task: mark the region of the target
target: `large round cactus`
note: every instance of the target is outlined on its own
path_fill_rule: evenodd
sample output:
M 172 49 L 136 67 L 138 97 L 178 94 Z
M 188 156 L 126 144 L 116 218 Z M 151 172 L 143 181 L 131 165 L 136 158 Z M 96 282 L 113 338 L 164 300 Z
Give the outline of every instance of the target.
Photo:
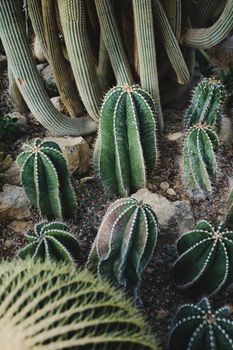
M 8 350 L 69 350 L 73 349 L 86 350 L 124 350 L 128 349 L 141 350 L 154 350 L 158 348 L 155 341 L 148 333 L 146 325 L 139 314 L 120 292 L 116 291 L 105 282 L 99 280 L 87 271 L 79 272 L 71 265 L 63 264 L 56 264 L 50 261 L 43 263 L 28 261 L 20 263 L 17 261 L 9 263 L 2 263 L 0 267 L 0 329 L 1 349 Z
M 33 146 L 28 145 L 24 145 L 23 152 L 17 157 L 17 163 L 21 171 L 21 180 L 27 195 L 33 204 L 38 206 L 42 215 L 50 219 L 52 218 L 72 217 L 77 207 L 77 203 L 75 193 L 72 186 L 70 177 L 67 166 L 66 161 L 58 144 L 51 141 L 44 141 L 37 139 Z
M 136 287 L 142 272 L 145 268 L 150 260 L 156 243 L 158 232 L 158 228 L 157 217 L 149 205 L 143 204 L 132 198 L 124 198 L 116 201 L 109 207 L 103 219 L 89 257 L 88 266 L 96 272 L 102 277 L 116 280 L 119 285 L 125 285 L 129 284 Z
M 101 111 L 100 129 L 95 148 L 94 159 L 94 165 L 103 183 L 106 190 L 111 193 L 118 193 L 122 196 L 127 196 L 129 193 L 146 186 L 146 173 L 150 173 L 155 167 L 157 153 L 156 148 L 156 138 L 155 107 L 153 101 L 149 94 L 138 86 L 127 86 L 119 86 L 115 87 L 108 92 L 104 100 Z
M 204 298 L 198 305 L 190 304 L 183 305 L 178 311 L 174 321 L 174 325 L 169 342 L 169 350 L 223 350 L 233 350 L 233 322 L 230 318 L 230 311 L 229 307 L 222 307 L 215 311 L 212 310 L 208 299 Z
M 66 261 L 70 262 L 75 261 L 80 251 L 78 242 L 74 236 L 70 232 L 69 227 L 65 224 L 61 222 L 52 222 L 50 223 L 42 222 L 35 225 L 34 234 L 26 234 L 25 236 L 29 243 L 25 247 L 20 250 L 18 254 L 20 258 L 24 259 L 30 257 L 33 259 L 39 259 L 43 261 L 46 259 L 54 259 L 58 261 Z
M 178 284 L 184 287 L 192 287 L 195 293 L 207 295 L 215 293 L 223 286 L 233 282 L 233 231 L 226 231 L 221 225 L 216 229 L 204 220 L 198 223 L 196 229 L 181 236 L 177 243 L 177 249 L 180 256 L 179 257 L 174 266 L 175 277 Z

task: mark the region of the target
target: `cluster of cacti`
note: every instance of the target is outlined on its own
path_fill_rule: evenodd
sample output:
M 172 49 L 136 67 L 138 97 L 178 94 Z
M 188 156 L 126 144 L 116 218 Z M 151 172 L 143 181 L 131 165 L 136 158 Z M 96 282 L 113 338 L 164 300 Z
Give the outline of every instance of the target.
M 226 218 L 226 222 L 231 226 L 233 226 L 233 188 L 232 188 L 229 195 L 228 202 L 227 214 Z
M 94 159 L 94 164 L 97 172 L 106 190 L 111 193 L 119 193 L 122 197 L 128 194 L 146 186 L 146 175 L 152 171 L 155 167 L 157 155 L 156 142 L 156 134 L 155 107 L 152 99 L 149 94 L 138 86 L 130 86 L 126 85 L 112 88 L 107 94 L 102 105 L 100 116 L 100 128 L 95 148 Z
M 50 219 L 57 218 L 67 218 L 73 216 L 77 207 L 76 196 L 71 182 L 71 178 L 68 170 L 66 161 L 58 144 L 51 141 L 43 141 L 39 139 L 35 139 L 34 145 L 23 145 L 23 152 L 18 156 L 17 163 L 21 171 L 21 181 L 25 189 L 27 196 L 34 205 L 37 205 L 42 215 Z
M 109 286 L 106 282 L 100 281 L 86 270 L 79 272 L 71 265 L 63 264 L 56 264 L 50 261 L 43 263 L 25 262 L 3 262 L 0 267 L 0 326 L 1 348 L 12 350 L 46 350 L 51 349 L 55 350 L 64 349 L 123 350 L 127 349 L 144 350 L 154 350 L 158 349 L 155 339 L 150 335 L 142 318 L 127 299 L 120 292 Z
M 216 293 L 223 285 L 228 285 L 233 282 L 233 268 L 232 264 L 233 258 L 233 231 L 225 230 L 223 225 L 219 225 L 216 229 L 206 221 L 204 220 L 199 222 L 194 230 L 184 234 L 177 240 L 177 249 L 179 256 L 174 265 L 174 273 L 177 283 L 182 287 L 191 287 L 195 294 L 204 295 L 208 295 Z
M 109 207 L 104 217 L 99 229 L 88 260 L 88 267 L 98 273 L 99 276 L 114 280 L 120 285 L 126 286 L 129 285 L 136 287 L 140 279 L 141 274 L 150 260 L 156 243 L 158 232 L 158 227 L 157 218 L 150 206 L 142 203 L 133 198 L 124 198 L 116 201 Z
M 233 347 L 233 322 L 230 317 L 231 311 L 229 307 L 225 306 L 213 311 L 207 298 L 203 298 L 198 305 L 192 304 L 185 304 L 179 309 L 174 320 L 174 324 L 169 341 L 169 350 L 191 350 L 195 349 L 200 350 L 231 350 Z
M 30 257 L 34 260 L 38 259 L 44 262 L 46 259 L 50 259 L 58 261 L 63 261 L 72 262 L 76 260 L 79 254 L 80 250 L 79 245 L 77 240 L 74 236 L 70 231 L 68 226 L 64 223 L 60 222 L 53 222 L 49 223 L 45 222 L 41 222 L 35 225 L 33 234 L 29 233 L 25 235 L 26 238 L 29 243 L 23 248 L 18 252 L 18 256 L 23 259 Z

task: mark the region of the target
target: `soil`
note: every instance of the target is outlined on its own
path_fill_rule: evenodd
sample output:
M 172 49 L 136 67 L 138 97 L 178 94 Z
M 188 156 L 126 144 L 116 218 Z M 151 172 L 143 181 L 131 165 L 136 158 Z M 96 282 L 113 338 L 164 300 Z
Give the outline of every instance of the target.
M 167 110 L 165 114 L 166 126 L 163 137 L 158 140 L 159 154 L 159 162 L 157 168 L 148 181 L 148 188 L 153 192 L 161 193 L 170 200 L 189 200 L 196 220 L 206 219 L 215 224 L 223 218 L 226 207 L 227 194 L 229 190 L 228 177 L 233 175 L 233 148 L 222 143 L 218 157 L 219 169 L 219 179 L 210 198 L 193 199 L 186 190 L 182 179 L 181 162 L 183 136 L 174 141 L 167 137 L 173 133 L 178 133 L 183 131 L 183 110 Z M 190 292 L 179 290 L 174 283 L 170 272 L 171 266 L 176 258 L 176 242 L 179 232 L 160 232 L 160 234 L 153 258 L 143 275 L 140 288 L 140 293 L 142 301 L 141 309 L 161 343 L 162 349 L 166 348 L 168 336 L 177 308 L 182 304 L 197 301 Z M 82 251 L 82 256 L 79 262 L 80 266 L 84 265 L 104 214 L 110 203 L 118 197 L 114 196 L 110 197 L 106 195 L 97 179 L 80 186 L 80 177 L 76 176 L 74 180 L 79 206 L 75 219 L 69 222 L 79 240 Z M 29 126 L 25 131 L 18 133 L 6 142 L 0 142 L 0 147 L 15 159 L 23 143 L 34 137 L 42 137 L 49 134 L 32 116 L 28 115 Z M 23 235 L 8 228 L 9 221 L 3 219 L 0 224 L 0 259 L 13 259 L 18 249 L 24 245 L 25 241 Z M 7 90 L 7 80 L 6 69 L 0 75 L 0 114 L 6 114 L 13 109 Z M 232 303 L 233 289 L 229 288 L 220 292 L 216 297 L 212 298 L 215 307 L 225 304 Z M 162 181 L 167 181 L 176 192 L 176 196 L 170 196 L 159 187 Z M 36 223 L 39 219 L 39 215 L 35 207 L 30 220 Z M 93 169 L 85 176 L 94 176 Z M 230 115 L 230 111 L 225 112 Z

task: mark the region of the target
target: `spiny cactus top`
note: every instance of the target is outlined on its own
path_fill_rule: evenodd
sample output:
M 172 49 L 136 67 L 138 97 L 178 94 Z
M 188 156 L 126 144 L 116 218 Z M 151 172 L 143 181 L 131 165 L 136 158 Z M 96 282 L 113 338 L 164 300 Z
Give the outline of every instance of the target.
M 231 226 L 233 226 L 233 188 L 232 188 L 229 196 L 228 203 L 228 210 L 226 219 L 227 223 Z
M 180 256 L 179 257 L 174 266 L 174 270 L 177 283 L 184 287 L 188 287 L 192 286 L 192 290 L 197 294 L 209 295 L 215 293 L 223 286 L 233 282 L 233 231 L 224 230 L 224 227 L 220 225 L 217 229 L 210 225 L 207 221 L 203 220 L 197 224 L 196 229 L 181 236 L 177 243 L 177 249 Z
M 142 272 L 150 260 L 156 243 L 158 231 L 158 226 L 157 219 L 155 214 L 149 205 L 143 204 L 132 198 L 124 198 L 114 202 L 108 209 L 100 227 L 89 257 L 88 266 L 98 272 L 100 276 L 116 280 L 119 285 L 125 285 L 130 284 L 136 287 Z
M 191 104 L 186 113 L 186 127 L 187 129 L 194 125 L 198 123 L 205 123 L 215 128 L 219 131 L 221 129 L 222 117 L 222 103 L 224 99 L 224 87 L 219 80 L 212 78 L 204 78 L 197 86 L 195 90 L 193 95 Z
M 143 350 L 155 350 L 159 348 L 151 335 L 147 332 L 147 327 L 139 314 L 120 292 L 115 290 L 105 282 L 101 281 L 86 270 L 78 272 L 73 265 L 59 264 L 49 261 L 42 263 L 30 261 L 23 262 L 3 262 L 0 267 L 0 328 L 1 350 L 69 350 L 73 349 L 88 350 L 124 350 L 128 349 Z
M 215 311 L 212 310 L 208 299 L 204 298 L 199 304 L 187 304 L 182 306 L 177 312 L 174 323 L 174 327 L 172 330 L 169 342 L 169 350 L 233 350 L 233 321 L 229 318 L 230 314 L 230 309 L 226 306 L 222 307 Z
M 35 225 L 34 234 L 26 234 L 26 237 L 29 243 L 29 244 L 19 251 L 18 256 L 24 259 L 30 257 L 33 259 L 39 259 L 43 261 L 46 259 L 52 259 L 71 262 L 77 259 L 80 251 L 78 242 L 74 236 L 70 232 L 69 227 L 65 224 L 61 222 L 52 222 L 50 223 L 42 222 Z
M 33 204 L 38 206 L 42 215 L 50 219 L 59 218 L 65 218 L 72 217 L 77 207 L 77 203 L 75 193 L 72 186 L 70 177 L 67 166 L 66 161 L 58 144 L 51 141 L 43 141 L 37 138 L 33 146 L 28 145 L 24 145 L 23 152 L 17 157 L 17 163 L 21 171 L 21 180 L 27 194 L 27 195 Z
M 155 167 L 157 152 L 156 145 L 155 107 L 152 99 L 149 94 L 138 86 L 130 86 L 126 85 L 112 88 L 107 94 L 104 100 L 101 111 L 100 129 L 95 149 L 94 158 L 94 165 L 107 191 L 113 193 L 118 193 L 122 196 L 127 196 L 129 193 L 146 186 L 146 172 L 151 172 Z

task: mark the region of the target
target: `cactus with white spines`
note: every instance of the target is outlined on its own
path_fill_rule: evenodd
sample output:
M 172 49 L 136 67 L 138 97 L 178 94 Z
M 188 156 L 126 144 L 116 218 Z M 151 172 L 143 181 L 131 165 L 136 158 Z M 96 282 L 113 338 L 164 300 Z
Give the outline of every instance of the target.
M 233 187 L 230 192 L 230 194 L 228 200 L 228 209 L 227 213 L 226 220 L 229 225 L 233 226 Z
M 116 201 L 109 207 L 100 226 L 87 263 L 88 267 L 98 273 L 100 277 L 104 277 L 116 281 L 118 285 L 125 286 L 129 285 L 134 287 L 137 292 L 137 287 L 141 274 L 149 262 L 153 253 L 156 244 L 158 232 L 158 224 L 156 215 L 149 205 L 139 202 L 133 198 L 124 198 Z
M 74 215 L 77 205 L 76 196 L 72 184 L 66 161 L 58 144 L 51 141 L 43 141 L 37 138 L 32 146 L 28 145 L 23 145 L 23 152 L 17 157 L 17 163 L 21 171 L 21 181 L 28 197 L 33 204 L 38 206 L 42 216 L 49 218 L 47 219 L 66 218 L 71 217 Z
M 101 111 L 100 120 L 100 129 L 95 148 L 94 157 L 94 165 L 106 190 L 111 193 L 117 193 L 124 197 L 137 190 L 146 186 L 146 173 L 150 173 L 155 167 L 157 155 L 156 140 L 156 133 L 155 110 L 154 102 L 149 94 L 138 86 L 130 86 L 129 85 L 113 87 L 107 94 L 104 100 Z
M 43 261 L 50 259 L 58 261 L 64 261 L 71 262 L 75 261 L 80 251 L 78 241 L 71 233 L 68 226 L 64 223 L 60 222 L 53 222 L 49 223 L 45 222 L 41 222 L 35 225 L 33 234 L 26 234 L 25 237 L 29 243 L 23 248 L 18 252 L 18 256 L 23 259 L 30 257 L 34 260 L 39 259 Z
M 175 317 L 174 324 L 169 341 L 169 350 L 192 350 L 196 349 L 201 350 L 231 350 L 233 347 L 233 322 L 230 318 L 231 309 L 227 306 L 222 307 L 216 310 L 217 311 L 212 310 L 211 306 L 207 298 L 203 298 L 198 304 L 186 304 L 180 307 Z
M 174 265 L 174 274 L 177 284 L 184 288 L 192 287 L 196 294 L 203 295 L 210 295 L 216 293 L 221 287 L 226 286 L 233 282 L 233 231 L 231 231 L 224 229 L 223 225 L 219 225 L 216 230 L 210 223 L 204 220 L 199 222 L 194 230 L 182 235 L 177 242 L 177 249 L 179 256 Z

